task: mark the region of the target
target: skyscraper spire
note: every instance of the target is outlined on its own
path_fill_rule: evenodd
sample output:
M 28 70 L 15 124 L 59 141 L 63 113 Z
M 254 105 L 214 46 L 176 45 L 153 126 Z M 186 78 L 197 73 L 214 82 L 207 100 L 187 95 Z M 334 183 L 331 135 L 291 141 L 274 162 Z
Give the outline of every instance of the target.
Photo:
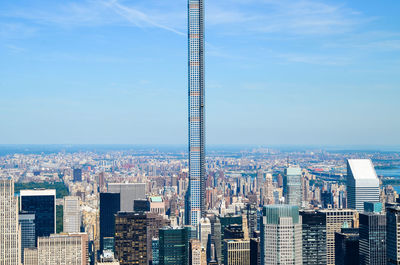
M 197 227 L 200 218 L 205 212 L 204 206 L 205 180 L 205 151 L 204 96 L 204 11 L 203 0 L 188 0 L 188 83 L 189 111 L 188 115 L 189 129 L 189 187 L 187 196 L 186 223 Z

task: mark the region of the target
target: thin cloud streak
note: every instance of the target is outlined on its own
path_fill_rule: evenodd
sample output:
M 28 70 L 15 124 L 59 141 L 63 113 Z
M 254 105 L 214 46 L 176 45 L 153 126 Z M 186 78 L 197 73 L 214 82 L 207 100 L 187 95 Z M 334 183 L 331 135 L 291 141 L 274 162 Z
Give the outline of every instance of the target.
M 145 13 L 132 6 L 123 5 L 118 0 L 106 1 L 95 1 L 89 0 L 79 3 L 69 3 L 57 6 L 53 6 L 50 10 L 29 10 L 29 12 L 24 10 L 18 10 L 6 13 L 0 13 L 0 16 L 5 17 L 18 18 L 28 20 L 40 25 L 67 27 L 92 27 L 108 25 L 133 26 L 140 28 L 145 28 L 149 27 L 162 29 L 179 35 L 185 35 L 184 33 L 158 21 L 157 16 Z

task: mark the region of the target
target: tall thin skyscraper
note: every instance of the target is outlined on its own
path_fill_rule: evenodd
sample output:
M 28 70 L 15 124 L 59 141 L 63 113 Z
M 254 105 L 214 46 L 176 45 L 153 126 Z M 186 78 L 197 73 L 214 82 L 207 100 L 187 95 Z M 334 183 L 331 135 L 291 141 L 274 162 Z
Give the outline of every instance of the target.
M 14 194 L 14 182 L 11 180 L 0 180 L 0 265 L 16 265 L 20 264 L 20 239 L 19 237 L 20 233 L 18 219 L 18 201 Z
M 189 187 L 187 197 L 190 199 L 186 208 L 187 213 L 186 216 L 186 223 L 196 227 L 205 211 L 204 204 L 205 182 L 205 130 L 204 117 L 205 119 L 204 100 L 204 9 L 203 0 L 188 0 L 188 68 L 189 110 L 188 116 L 189 128 Z

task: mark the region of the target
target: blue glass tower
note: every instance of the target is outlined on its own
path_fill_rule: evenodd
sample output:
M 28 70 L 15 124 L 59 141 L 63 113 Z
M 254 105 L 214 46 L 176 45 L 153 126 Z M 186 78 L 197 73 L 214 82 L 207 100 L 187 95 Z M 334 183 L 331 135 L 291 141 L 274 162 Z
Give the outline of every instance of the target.
M 205 213 L 204 202 L 205 185 L 204 181 L 205 171 L 205 151 L 204 96 L 204 9 L 203 0 L 188 0 L 188 83 L 189 111 L 188 115 L 189 129 L 189 188 L 187 196 L 188 206 L 187 204 L 186 224 L 197 227 L 201 216 Z

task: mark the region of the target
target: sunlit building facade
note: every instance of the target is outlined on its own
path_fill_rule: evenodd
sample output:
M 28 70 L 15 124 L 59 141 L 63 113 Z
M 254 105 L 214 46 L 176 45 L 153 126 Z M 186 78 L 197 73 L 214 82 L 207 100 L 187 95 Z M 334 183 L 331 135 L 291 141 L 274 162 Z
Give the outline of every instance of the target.
M 188 69 L 189 111 L 189 165 L 189 188 L 187 196 L 186 219 L 186 223 L 197 227 L 201 217 L 205 211 L 204 204 L 205 182 L 205 148 L 204 99 L 204 9 L 203 0 L 188 0 Z

